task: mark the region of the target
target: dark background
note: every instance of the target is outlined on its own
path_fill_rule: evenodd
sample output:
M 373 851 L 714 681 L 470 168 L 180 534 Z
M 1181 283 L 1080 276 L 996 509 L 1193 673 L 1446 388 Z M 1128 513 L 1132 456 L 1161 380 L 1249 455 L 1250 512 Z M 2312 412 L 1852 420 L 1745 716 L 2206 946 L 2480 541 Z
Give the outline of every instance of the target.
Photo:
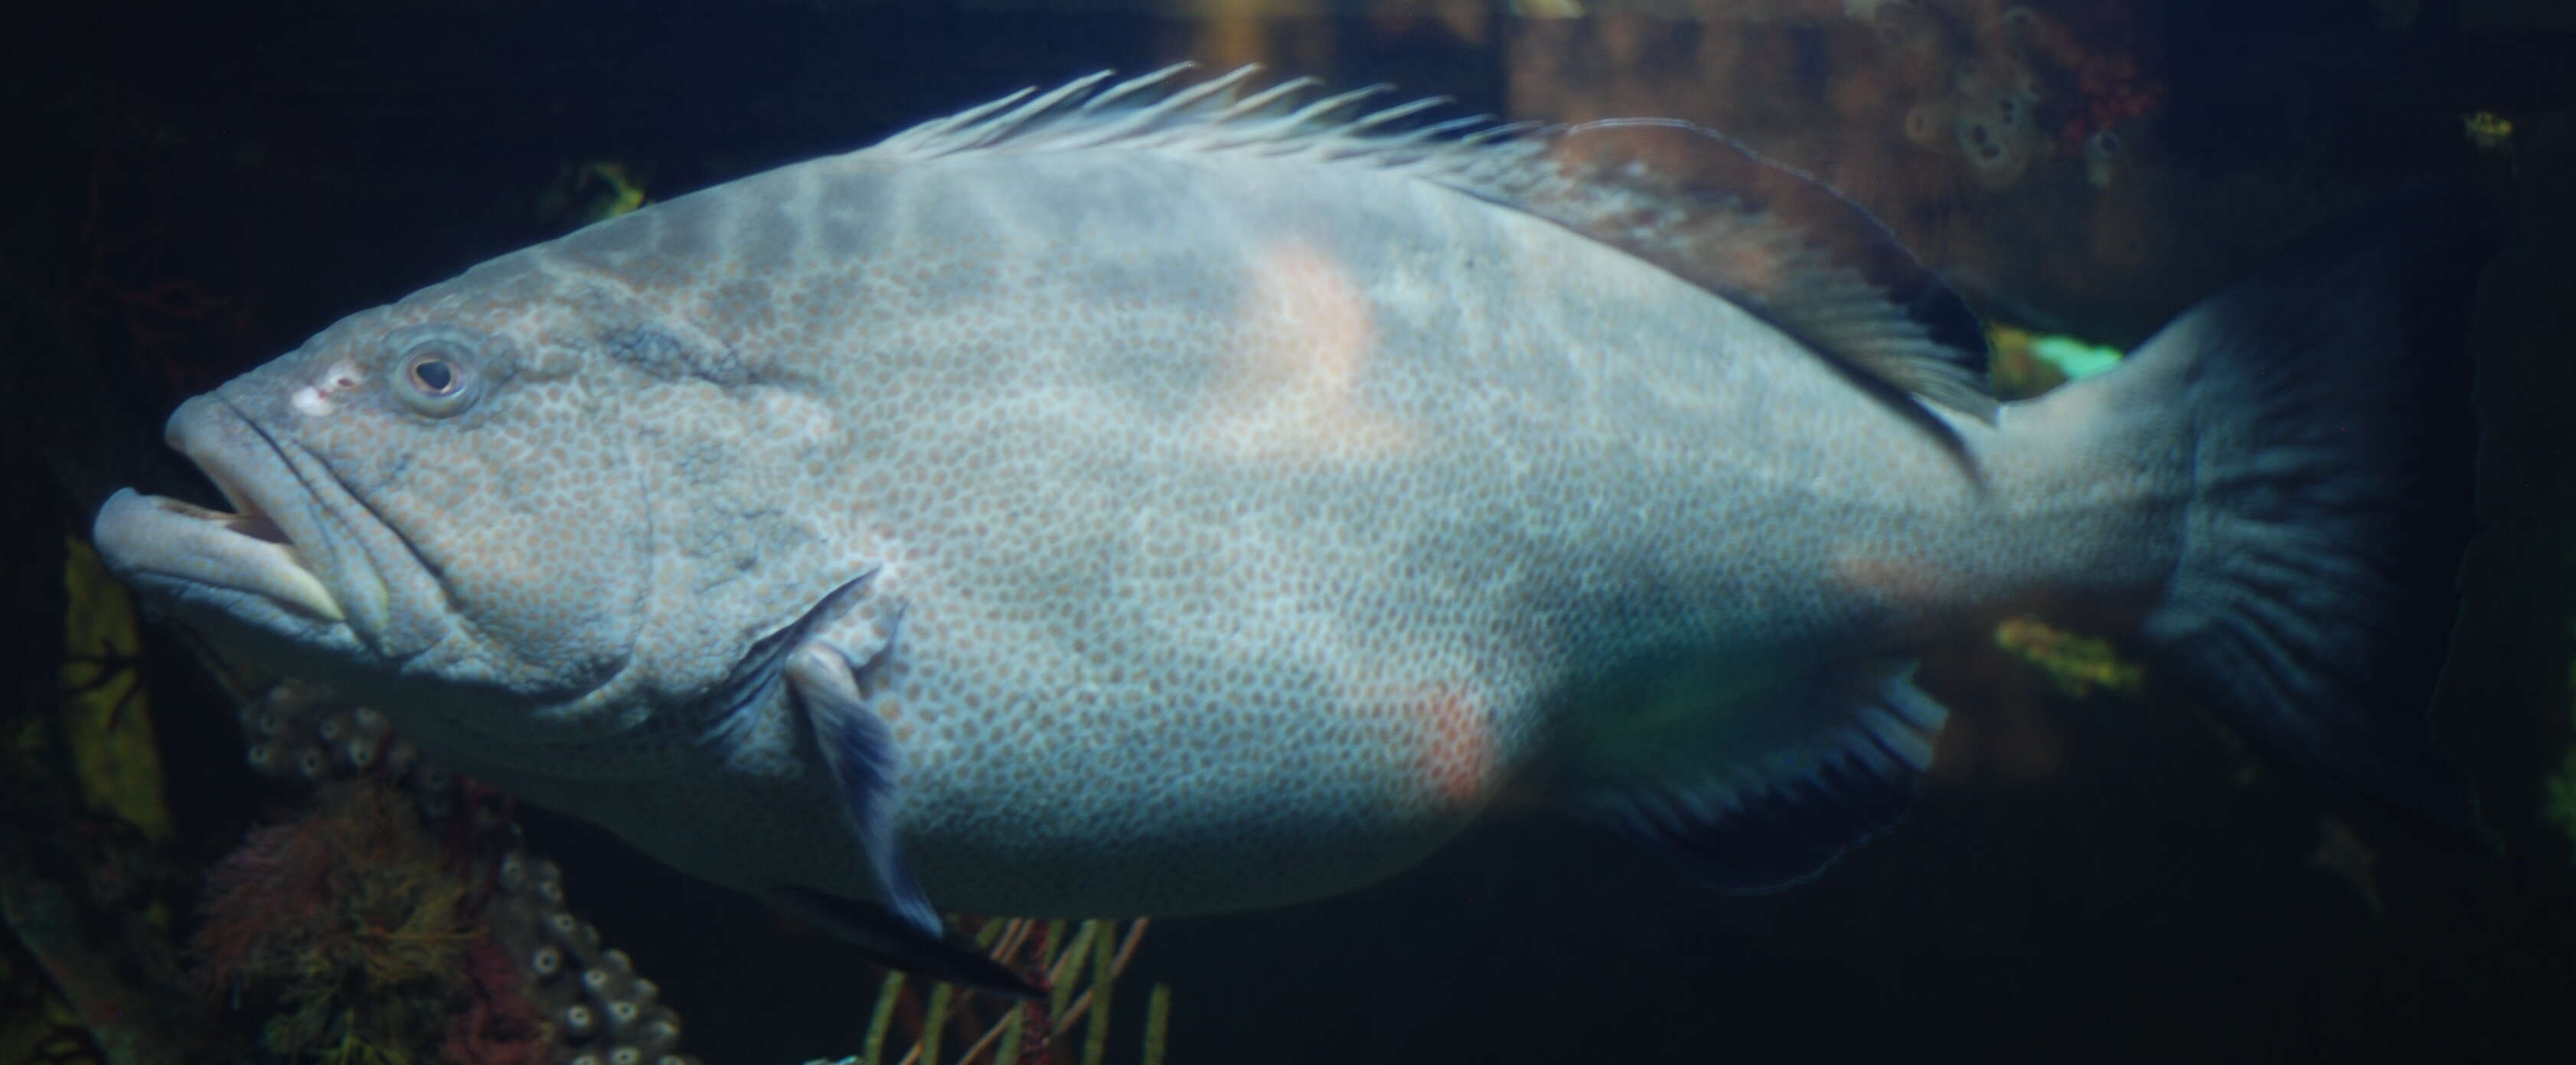
M 1944 92 L 1835 0 L 1651 5 L 1661 13 L 1525 23 L 1497 4 L 1171 3 L 655 3 L 344 0 L 338 2 L 60 6 L 16 16 L 0 69 L 0 357 L 5 372 L 9 563 L 23 700 L 50 697 L 63 542 L 118 484 L 212 498 L 158 447 L 158 422 L 178 400 L 293 346 L 331 321 L 576 225 L 583 163 L 619 160 L 658 198 L 837 150 L 1024 85 L 1195 56 L 1457 96 L 1464 108 L 1559 119 L 1637 110 L 1703 119 L 1832 178 L 1889 220 L 1989 314 L 2129 345 L 2289 231 L 2406 177 L 2467 181 L 2511 208 L 2522 235 L 2490 276 L 2478 331 L 2481 517 L 2438 709 L 2444 742 L 2478 776 L 2501 853 L 2464 853 L 2365 825 L 2372 866 L 2321 862 L 2329 815 L 2311 793 L 2253 762 L 2178 696 L 2068 698 L 1973 638 L 1930 659 L 1925 683 L 1959 713 L 1915 815 L 1816 882 L 1774 897 L 1720 898 L 1608 840 L 1530 812 L 1503 814 L 1417 870 L 1353 895 L 1270 912 L 1157 922 L 1122 998 L 1131 1012 L 1150 980 L 1174 986 L 1173 1061 L 2014 1060 L 2566 1060 L 2576 1042 L 2576 869 L 2541 792 L 2570 745 L 2576 510 L 2568 268 L 2576 18 L 2560 3 L 2035 3 L 2160 93 L 2150 112 L 2121 121 L 2121 176 L 2099 188 L 2061 151 L 2002 189 L 1972 181 L 1955 153 L 1907 145 L 1895 128 L 1909 102 Z M 683 1015 L 690 1052 L 725 1065 L 854 1053 L 876 980 L 853 956 L 734 897 L 649 865 L 584 827 L 529 814 L 533 841 L 566 864 L 572 897 Z M 216 855 L 280 795 L 243 773 L 230 711 L 156 629 L 158 721 L 189 848 Z M 2461 116 L 2489 109 L 2515 123 L 2505 147 L 2472 144 Z M 1994 3 L 1931 4 L 1972 26 Z M 1941 71 L 1979 46 L 1947 44 Z M 2049 118 L 2081 117 L 2060 92 Z

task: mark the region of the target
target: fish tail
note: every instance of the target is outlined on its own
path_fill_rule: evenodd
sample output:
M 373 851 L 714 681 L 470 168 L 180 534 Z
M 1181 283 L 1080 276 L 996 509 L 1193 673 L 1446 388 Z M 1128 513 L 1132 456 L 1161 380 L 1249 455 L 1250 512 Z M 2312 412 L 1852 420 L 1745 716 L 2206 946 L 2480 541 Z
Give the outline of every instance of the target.
M 2471 491 L 2475 428 L 2469 413 L 2468 329 L 2480 272 L 2499 244 L 2500 226 L 2483 201 L 2458 190 L 2412 189 L 2386 198 L 2296 240 L 2263 269 L 2203 302 L 2150 339 L 2114 376 L 2172 394 L 2157 396 L 2183 423 L 2169 432 L 2190 479 L 2177 563 L 2142 625 L 2154 664 L 2191 684 L 2221 721 L 2328 792 L 2457 838 L 2481 835 L 2470 781 L 2438 753 L 2427 712 L 2457 607 L 2456 581 L 2473 517 Z

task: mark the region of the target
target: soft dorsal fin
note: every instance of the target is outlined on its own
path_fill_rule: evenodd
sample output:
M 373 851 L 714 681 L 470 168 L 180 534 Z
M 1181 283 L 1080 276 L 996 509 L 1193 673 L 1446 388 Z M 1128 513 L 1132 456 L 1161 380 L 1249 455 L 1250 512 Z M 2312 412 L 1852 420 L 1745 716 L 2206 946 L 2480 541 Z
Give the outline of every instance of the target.
M 1925 269 L 1875 218 L 1811 176 L 1768 160 L 1716 132 L 1673 119 L 1620 119 L 1565 126 L 1498 122 L 1480 115 L 1413 126 L 1407 120 L 1447 101 L 1429 97 L 1361 113 L 1360 105 L 1388 88 L 1378 85 L 1310 100 L 1317 82 L 1301 77 L 1250 92 L 1258 67 L 1249 66 L 1194 84 L 1180 83 L 1181 64 L 1113 85 L 1104 71 L 1044 93 L 1031 89 L 897 134 L 871 151 L 923 159 L 969 152 L 1072 150 L 1113 146 L 1137 150 L 1231 152 L 1399 172 L 1540 217 L 1648 261 L 1765 319 L 1958 448 L 1957 436 L 1917 398 L 1990 422 L 1996 405 L 1987 389 L 1984 333 L 1964 301 Z
M 1991 423 L 1996 403 L 1987 387 L 1987 351 L 1981 324 L 1964 300 L 1928 270 L 1874 217 L 1820 180 L 1767 159 L 1715 131 L 1673 119 L 1615 119 L 1535 131 L 1525 138 L 1544 145 L 1538 165 L 1501 184 L 1505 202 L 1627 251 L 1751 311 L 1869 384 L 1875 381 Z

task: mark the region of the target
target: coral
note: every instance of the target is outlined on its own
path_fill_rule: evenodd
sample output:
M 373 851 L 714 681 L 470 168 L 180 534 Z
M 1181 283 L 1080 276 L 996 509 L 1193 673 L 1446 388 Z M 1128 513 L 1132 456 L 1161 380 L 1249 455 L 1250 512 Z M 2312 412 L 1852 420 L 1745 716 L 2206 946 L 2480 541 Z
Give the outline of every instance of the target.
M 380 712 L 350 703 L 322 685 L 288 679 L 242 706 L 251 766 L 274 779 L 320 783 L 326 792 L 357 785 L 407 797 L 418 812 L 405 830 L 395 818 L 374 827 L 385 832 L 404 830 L 443 856 L 460 884 L 470 886 L 465 912 L 475 923 L 463 944 L 440 1048 L 457 1065 L 551 1062 L 687 1065 L 693 1060 L 676 1053 L 680 1022 L 622 951 L 602 948 L 598 931 L 566 909 L 560 868 L 521 847 L 505 796 L 451 772 L 399 736 Z
M 1131 961 L 1149 922 L 1139 918 L 1120 930 L 1118 922 L 952 917 L 956 926 L 972 929 L 975 942 L 1005 964 L 1041 979 L 1050 992 L 1045 1002 L 1002 1003 L 997 1016 L 980 1012 L 978 996 L 941 984 L 930 985 L 927 996 L 917 994 L 904 973 L 889 973 L 880 989 L 861 1054 L 839 1064 L 894 1062 L 924 1065 L 1082 1062 L 1097 1065 L 1106 1053 L 1113 985 Z M 1149 994 L 1143 1037 L 1148 1065 L 1161 1061 L 1169 1015 L 1169 988 L 1158 983 Z M 1066 1036 L 1077 1023 L 1084 1025 L 1078 1060 Z M 952 1059 L 942 1053 L 952 1032 L 965 1042 Z M 901 1054 L 889 1057 L 889 1036 L 900 1036 Z
M 2040 100 L 2028 71 L 2016 65 L 1996 67 L 1967 62 L 1958 70 L 1953 136 L 1981 186 L 1998 190 L 2016 183 L 2045 145 L 2036 133 L 2034 116 Z
M 281 1054 L 340 1064 L 431 1062 L 454 1002 L 473 998 L 466 960 L 478 933 L 468 900 L 469 885 L 423 831 L 409 802 L 381 781 L 363 780 L 331 787 L 308 814 L 296 821 L 257 830 L 212 873 L 204 924 L 193 941 L 204 991 L 274 1012 L 262 1027 L 268 1047 Z
M 620 950 L 603 948 L 598 930 L 567 910 L 558 866 L 514 847 L 499 860 L 487 916 L 494 944 L 524 972 L 532 1011 L 550 1026 L 556 1043 L 575 1065 L 688 1065 L 692 1060 L 674 1052 L 681 1032 L 677 1015 L 658 1001 L 658 986 L 635 973 L 630 957 Z
M 488 937 L 475 940 L 467 949 L 464 972 L 469 998 L 467 1006 L 453 1017 L 442 1050 L 445 1060 L 456 1065 L 550 1065 L 558 1053 L 551 1029 L 527 994 L 527 977 L 502 947 Z
M 2082 140 L 2082 151 L 2088 183 L 2097 188 L 2107 188 L 2116 178 L 2125 150 L 2122 141 L 2116 133 L 2106 127 L 2094 130 Z
M 352 779 L 374 771 L 404 787 L 426 817 L 442 818 L 454 797 L 449 791 L 454 777 L 422 757 L 414 746 L 394 735 L 382 714 L 368 707 L 352 705 L 323 685 L 291 679 L 278 683 L 258 697 L 244 701 L 238 715 L 250 741 L 246 755 L 253 770 L 272 778 L 321 784 Z
M 2089 183 L 2107 187 L 2121 164 L 2123 145 L 2114 128 L 2151 114 L 2162 104 L 2163 88 L 2143 72 L 2151 65 L 2122 47 L 2135 41 L 2117 4 L 2068 12 L 2086 22 L 2082 36 L 2070 23 L 2031 4 L 2003 4 L 1990 0 L 1855 0 L 1845 4 L 1845 14 L 1874 28 L 1891 47 L 1941 59 L 1947 80 L 1915 87 L 1922 95 L 1902 116 L 1904 136 L 1923 148 L 1961 157 L 1978 184 L 1993 191 L 2013 187 L 2044 158 L 2069 157 L 2082 160 Z
M 2006 8 L 1999 15 L 2004 37 L 2018 54 L 2071 80 L 2073 92 L 2055 133 L 2060 155 L 2084 155 L 2089 140 L 2119 124 L 2151 114 L 2162 104 L 2163 88 L 2144 76 L 2138 56 L 2108 50 L 2080 39 L 2065 23 L 2027 4 Z

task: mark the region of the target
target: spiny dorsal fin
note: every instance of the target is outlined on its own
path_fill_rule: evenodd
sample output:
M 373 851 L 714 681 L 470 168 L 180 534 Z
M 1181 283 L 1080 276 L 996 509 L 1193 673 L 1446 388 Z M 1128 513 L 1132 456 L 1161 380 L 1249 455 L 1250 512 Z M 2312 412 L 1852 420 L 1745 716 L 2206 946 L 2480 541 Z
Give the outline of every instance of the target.
M 1183 62 L 1103 89 L 1110 72 L 1095 73 L 1043 94 L 1028 88 L 990 103 L 900 132 L 868 151 L 921 160 L 969 152 L 1061 151 L 1114 145 L 1131 149 L 1242 153 L 1415 171 L 1436 179 L 1475 180 L 1522 155 L 1506 149 L 1511 138 L 1538 129 L 1537 123 L 1496 123 L 1490 116 L 1478 115 L 1390 131 L 1385 128 L 1449 101 L 1434 96 L 1354 115 L 1362 103 L 1391 89 L 1382 83 L 1301 102 L 1321 84 L 1313 78 L 1294 78 L 1245 95 L 1260 67 L 1252 65 L 1182 88 L 1177 77 L 1194 66 Z
M 1247 93 L 1259 68 L 1250 65 L 1189 86 L 1179 82 L 1185 62 L 1114 85 L 1103 71 L 1042 94 L 1032 89 L 900 133 L 870 151 L 920 159 L 978 151 L 1056 151 L 1111 146 L 1129 149 L 1241 153 L 1395 171 L 1538 216 L 1634 255 L 1763 317 L 1957 447 L 1957 437 L 1915 397 L 1991 422 L 1996 403 L 1985 388 L 1986 354 L 1981 327 L 1962 299 L 1931 275 L 1868 213 L 1805 173 L 1771 162 L 1716 132 L 1674 120 L 1624 119 L 1565 126 L 1498 122 L 1483 114 L 1408 127 L 1403 122 L 1446 101 L 1436 96 L 1360 113 L 1359 105 L 1389 88 L 1381 84 L 1309 100 L 1318 82 L 1300 77 Z

